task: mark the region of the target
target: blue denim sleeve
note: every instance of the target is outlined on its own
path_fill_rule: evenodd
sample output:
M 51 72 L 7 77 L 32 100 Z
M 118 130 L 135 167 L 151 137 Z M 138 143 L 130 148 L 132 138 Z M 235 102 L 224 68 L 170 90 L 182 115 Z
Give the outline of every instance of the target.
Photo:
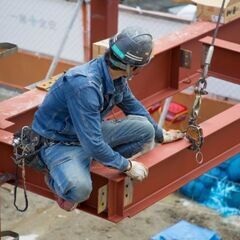
M 127 115 L 139 115 L 147 117 L 153 126 L 155 130 L 155 141 L 158 142 L 162 142 L 163 140 L 163 134 L 162 130 L 157 124 L 146 109 L 139 100 L 138 101 L 132 93 L 127 83 L 126 83 L 123 94 L 123 101 L 117 106 Z
M 100 106 L 100 96 L 97 90 L 93 87 L 85 87 L 81 89 L 76 91 L 74 95 L 70 94 L 71 96 L 67 97 L 67 104 L 71 118 L 81 144 L 86 152 L 96 160 L 107 166 L 115 168 L 123 171 L 127 168 L 128 164 L 128 160 L 122 156 L 117 152 L 113 151 L 111 147 L 106 143 L 105 143 L 103 139 L 101 127 Z

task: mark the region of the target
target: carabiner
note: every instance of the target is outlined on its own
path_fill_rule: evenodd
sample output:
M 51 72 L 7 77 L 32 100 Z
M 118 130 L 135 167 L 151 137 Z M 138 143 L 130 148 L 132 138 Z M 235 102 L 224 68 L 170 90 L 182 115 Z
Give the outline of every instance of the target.
M 198 153 L 197 151 L 195 157 L 196 161 L 199 165 L 203 163 L 203 155 L 201 151 L 199 149 Z

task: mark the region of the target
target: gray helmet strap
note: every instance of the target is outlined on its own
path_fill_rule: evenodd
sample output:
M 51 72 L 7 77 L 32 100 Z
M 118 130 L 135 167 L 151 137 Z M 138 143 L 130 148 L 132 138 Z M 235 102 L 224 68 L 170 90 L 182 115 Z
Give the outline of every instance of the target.
M 133 72 L 130 65 L 128 64 L 126 69 L 127 75 L 127 79 L 128 81 L 132 79 L 133 75 Z

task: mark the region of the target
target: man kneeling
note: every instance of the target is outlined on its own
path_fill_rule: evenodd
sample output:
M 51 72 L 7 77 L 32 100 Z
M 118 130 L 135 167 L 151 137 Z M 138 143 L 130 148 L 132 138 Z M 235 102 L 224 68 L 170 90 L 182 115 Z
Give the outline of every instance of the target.
M 132 178 L 140 181 L 147 177 L 149 171 L 143 164 L 128 158 L 152 146 L 154 142 L 170 142 L 181 138 L 185 135 L 178 131 L 165 132 L 156 124 L 140 101 L 135 98 L 128 85 L 128 81 L 144 66 L 150 62 L 153 45 L 152 36 L 138 27 L 129 27 L 110 39 L 109 48 L 104 55 L 85 64 L 71 68 L 58 79 L 51 89 L 35 114 L 32 129 L 48 142 L 41 148 L 39 156 L 48 169 L 45 180 L 50 189 L 58 196 L 57 201 L 60 207 L 68 211 L 75 209 L 77 204 L 88 199 L 92 189 L 92 183 L 90 173 L 91 160 L 94 159 L 109 167 L 117 169 L 123 172 Z M 122 119 L 104 120 L 105 116 L 112 110 L 115 105 L 123 111 L 126 117 Z

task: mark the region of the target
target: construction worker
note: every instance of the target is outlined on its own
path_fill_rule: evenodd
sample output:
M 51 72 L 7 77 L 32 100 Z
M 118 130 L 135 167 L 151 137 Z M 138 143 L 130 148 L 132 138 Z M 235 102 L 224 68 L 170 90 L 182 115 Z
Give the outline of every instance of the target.
M 144 66 L 150 62 L 153 45 L 152 36 L 138 27 L 129 27 L 110 39 L 109 48 L 104 55 L 85 64 L 71 68 L 58 79 L 51 89 L 35 114 L 32 129 L 44 139 L 46 144 L 41 148 L 40 155 L 41 160 L 46 166 L 48 170 L 45 180 L 50 189 L 58 196 L 57 201 L 60 207 L 68 211 L 75 209 L 77 204 L 88 199 L 92 189 L 92 183 L 90 173 L 90 166 L 92 159 L 96 160 L 108 167 L 114 168 L 137 180 L 142 180 L 148 176 L 148 169 L 142 163 L 128 159 L 134 155 L 153 146 L 153 142 L 170 142 L 182 138 L 183 134 L 179 131 L 166 132 L 159 128 L 143 105 L 135 98 L 128 85 L 128 81 Z M 104 118 L 112 109 L 116 105 L 123 111 L 126 117 L 121 119 L 104 120 Z

